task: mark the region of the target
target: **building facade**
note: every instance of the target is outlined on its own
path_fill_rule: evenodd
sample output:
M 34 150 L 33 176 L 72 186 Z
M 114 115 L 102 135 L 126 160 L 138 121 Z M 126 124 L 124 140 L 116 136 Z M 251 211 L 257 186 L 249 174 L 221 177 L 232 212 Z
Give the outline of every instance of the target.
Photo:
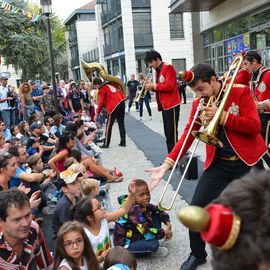
M 109 74 L 118 75 L 122 80 L 127 81 L 131 74 L 147 73 L 147 69 L 144 60 L 146 51 L 152 49 L 159 51 L 164 61 L 173 65 L 177 71 L 193 65 L 193 58 L 192 23 L 190 13 L 181 14 L 170 14 L 169 4 L 170 0 L 127 0 L 123 1 L 117 0 L 98 0 L 96 7 L 96 17 L 98 29 L 99 59 L 102 64 L 107 68 Z
M 76 10 L 66 19 L 64 23 L 66 27 L 66 33 L 67 47 L 69 68 L 68 73 L 69 78 L 76 81 L 82 79 L 86 79 L 86 75 L 82 69 L 80 62 L 80 59 L 83 59 L 87 62 L 99 62 L 99 56 L 97 38 L 97 31 L 95 15 L 95 10 L 96 0 L 89 3 Z
M 228 70 L 234 54 L 243 51 L 257 50 L 263 58 L 263 64 L 270 67 L 270 3 L 266 0 L 259 0 L 255 1 L 247 0 L 207 0 L 200 4 L 193 0 L 173 0 L 170 6 L 172 13 L 190 12 L 195 13 L 200 12 L 200 21 L 196 28 L 199 29 L 200 36 L 199 43 L 201 47 L 197 50 L 201 53 L 195 58 L 195 62 L 201 59 L 215 68 L 216 72 L 221 75 Z

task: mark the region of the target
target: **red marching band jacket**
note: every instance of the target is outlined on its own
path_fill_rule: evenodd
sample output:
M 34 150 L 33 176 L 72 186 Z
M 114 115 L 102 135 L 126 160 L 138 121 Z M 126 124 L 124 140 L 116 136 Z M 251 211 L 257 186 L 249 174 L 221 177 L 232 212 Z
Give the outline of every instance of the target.
M 263 101 L 267 99 L 269 99 L 270 101 L 270 70 L 268 69 L 264 66 L 262 66 L 259 71 L 259 73 L 255 82 L 255 94 L 257 98 L 258 101 Z M 265 109 L 264 112 L 270 113 L 270 107 L 269 109 Z
M 98 107 L 96 111 L 97 115 L 98 113 L 99 115 L 104 104 L 106 110 L 109 114 L 113 114 L 112 113 L 115 109 L 125 98 L 124 96 L 117 85 L 117 84 L 112 83 L 108 83 L 103 85 L 102 85 L 98 91 L 99 91 L 99 96 Z
M 178 89 L 176 76 L 176 72 L 172 65 L 171 65 L 167 63 L 163 63 L 162 67 L 159 73 L 158 77 L 156 77 L 156 83 L 154 84 L 154 88 L 156 92 L 156 99 L 158 106 L 158 111 L 164 110 L 168 110 L 179 105 L 181 101 L 181 100 Z
M 260 133 L 261 127 L 259 116 L 252 96 L 249 87 L 241 84 L 234 84 L 225 106 L 224 111 L 227 113 L 223 124 L 226 136 L 231 146 L 240 159 L 248 165 L 251 166 L 257 163 L 257 162 L 267 151 L 267 147 Z M 193 117 L 196 112 L 200 99 L 201 98 L 197 98 L 193 102 L 191 111 L 188 122 L 181 137 L 173 149 L 164 161 L 172 165 L 173 165 L 175 160 L 176 160 L 188 131 L 193 120 Z M 206 159 L 204 165 L 205 170 L 210 167 L 214 160 L 216 152 L 216 147 L 210 145 L 206 145 Z M 191 145 L 194 139 L 193 135 L 190 134 L 182 153 L 181 159 Z M 196 122 L 192 130 L 199 130 L 201 126 Z

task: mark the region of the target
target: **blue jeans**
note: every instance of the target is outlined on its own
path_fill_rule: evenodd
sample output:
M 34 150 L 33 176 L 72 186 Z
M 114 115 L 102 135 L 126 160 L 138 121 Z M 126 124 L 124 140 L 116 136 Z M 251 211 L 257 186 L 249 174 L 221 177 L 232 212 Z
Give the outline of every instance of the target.
M 127 249 L 130 251 L 137 257 L 145 256 L 150 255 L 155 252 L 156 252 L 159 246 L 159 243 L 157 239 L 148 240 L 142 239 L 141 240 L 135 241 L 130 244 Z M 161 228 L 161 222 L 158 215 L 157 214 L 153 214 L 152 218 L 153 220 L 151 227 L 153 227 L 159 229 Z
M 151 109 L 149 103 L 149 97 L 146 95 L 139 103 L 139 107 L 140 107 L 139 111 L 140 113 L 140 117 L 144 116 L 143 115 L 143 104 L 144 102 L 147 109 L 149 116 L 150 117 L 152 116 Z
M 2 120 L 5 124 L 7 128 L 9 128 L 14 125 L 15 125 L 15 111 L 13 110 L 2 110 L 1 112 L 1 116 Z
M 150 255 L 155 252 L 156 252 L 159 246 L 159 243 L 157 239 L 149 240 L 141 239 L 143 240 L 134 241 L 136 242 L 131 243 L 127 249 L 133 253 L 137 257 Z

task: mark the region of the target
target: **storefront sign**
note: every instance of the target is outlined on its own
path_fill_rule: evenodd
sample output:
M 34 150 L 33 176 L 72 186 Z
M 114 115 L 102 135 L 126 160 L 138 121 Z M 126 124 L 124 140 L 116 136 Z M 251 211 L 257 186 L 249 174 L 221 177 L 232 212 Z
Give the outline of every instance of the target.
M 235 53 L 239 53 L 242 51 L 249 51 L 250 49 L 250 44 L 249 35 L 248 33 L 246 34 L 240 35 L 236 37 L 229 39 L 225 41 L 225 47 L 226 53 L 227 55 L 231 55 Z

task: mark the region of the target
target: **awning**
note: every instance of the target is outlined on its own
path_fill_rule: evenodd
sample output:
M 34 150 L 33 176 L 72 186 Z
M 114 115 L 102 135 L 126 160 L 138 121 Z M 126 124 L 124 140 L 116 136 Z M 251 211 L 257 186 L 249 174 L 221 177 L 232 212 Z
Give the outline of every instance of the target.
M 226 1 L 227 0 L 171 0 L 171 3 L 169 7 L 171 9 L 171 13 L 194 12 L 207 11 L 208 11 L 214 8 L 222 3 Z

